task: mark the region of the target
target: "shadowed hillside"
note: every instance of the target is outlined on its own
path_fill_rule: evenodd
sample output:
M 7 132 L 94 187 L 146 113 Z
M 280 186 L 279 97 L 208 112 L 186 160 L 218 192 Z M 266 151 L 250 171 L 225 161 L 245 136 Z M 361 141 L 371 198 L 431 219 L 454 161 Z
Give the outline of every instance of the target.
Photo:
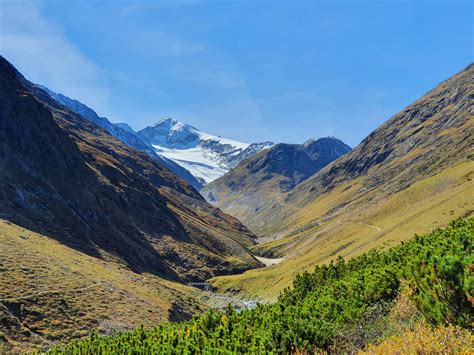
M 2 218 L 55 239 L 66 245 L 96 257 L 118 259 L 137 271 L 149 271 L 174 280 L 203 280 L 213 275 L 232 273 L 260 265 L 248 251 L 247 247 L 253 245 L 253 235 L 238 221 L 207 204 L 192 187 L 143 153 L 137 151 L 118 141 L 102 129 L 59 104 L 43 91 L 26 80 L 2 57 L 0 63 L 1 98 L 0 115 L 0 187 L 0 214 Z

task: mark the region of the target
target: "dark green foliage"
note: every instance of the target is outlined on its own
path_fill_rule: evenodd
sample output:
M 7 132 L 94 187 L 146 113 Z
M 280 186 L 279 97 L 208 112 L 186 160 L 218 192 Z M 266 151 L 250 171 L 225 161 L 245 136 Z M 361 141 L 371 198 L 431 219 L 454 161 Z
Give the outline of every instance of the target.
M 474 266 L 473 243 L 473 219 L 467 222 L 459 220 L 452 223 L 451 228 L 437 231 L 425 237 L 416 236 L 412 247 L 413 251 L 411 256 L 407 261 L 405 276 L 415 290 L 413 299 L 422 313 L 434 324 L 451 323 L 467 327 L 472 318 L 472 305 L 474 293 Z
M 119 333 L 109 337 L 101 337 L 94 333 L 87 339 L 73 342 L 64 348 L 56 347 L 50 353 L 122 353 L 127 354 L 164 353 L 286 353 L 301 350 L 327 349 L 337 347 L 333 342 L 335 334 L 347 325 L 360 319 L 377 308 L 386 310 L 401 289 L 401 280 L 405 279 L 408 287 L 412 288 L 412 296 L 415 303 L 428 320 L 435 324 L 452 323 L 467 327 L 473 319 L 472 305 L 474 280 L 472 255 L 474 219 L 458 220 L 445 229 L 438 229 L 423 237 L 417 236 L 412 240 L 382 253 L 373 251 L 345 262 L 341 257 L 336 262 L 316 267 L 313 273 L 306 272 L 295 277 L 293 289 L 286 289 L 274 305 L 258 305 L 255 309 L 238 312 L 228 307 L 224 312 L 210 311 L 203 315 L 195 317 L 189 322 L 160 325 L 150 330 L 145 330 L 141 327 L 132 332 Z

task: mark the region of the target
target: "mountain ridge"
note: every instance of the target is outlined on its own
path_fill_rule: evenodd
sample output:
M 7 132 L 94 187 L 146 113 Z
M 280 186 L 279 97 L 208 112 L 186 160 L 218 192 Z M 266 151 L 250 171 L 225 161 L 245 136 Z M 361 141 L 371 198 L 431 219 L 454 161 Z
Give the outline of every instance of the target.
M 116 138 L 133 148 L 137 149 L 144 152 L 164 166 L 199 190 L 202 186 L 200 182 L 186 169 L 171 160 L 157 154 L 155 152 L 152 146 L 144 142 L 128 124 L 124 123 L 112 123 L 107 118 L 99 116 L 95 111 L 86 105 L 75 99 L 72 99 L 60 93 L 57 93 L 41 85 L 36 84 L 37 87 L 45 91 L 54 99 L 59 103 L 81 116 L 103 128 Z
M 318 139 L 311 139 L 301 144 L 292 144 L 280 143 L 240 161 L 237 166 L 221 177 L 207 185 L 201 190 L 201 194 L 210 202 L 238 218 L 244 222 L 264 207 L 280 200 L 287 192 L 334 160 L 350 151 L 350 147 L 335 137 L 328 137 Z

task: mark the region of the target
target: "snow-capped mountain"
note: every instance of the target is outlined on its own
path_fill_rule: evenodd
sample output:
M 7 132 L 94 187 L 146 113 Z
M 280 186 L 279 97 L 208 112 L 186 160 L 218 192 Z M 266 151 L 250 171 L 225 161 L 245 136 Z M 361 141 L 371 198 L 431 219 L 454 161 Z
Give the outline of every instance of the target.
M 208 183 L 223 175 L 244 158 L 256 153 L 261 150 L 272 146 L 273 142 L 258 143 L 250 144 L 224 138 L 203 132 L 196 128 L 172 118 L 165 118 L 157 123 L 142 130 L 136 133 L 147 143 L 151 144 L 157 153 L 177 163 L 189 171 L 196 177 Z
M 156 154 L 155 149 L 149 144 L 142 140 L 132 128 L 127 123 L 112 123 L 106 117 L 101 117 L 92 109 L 86 105 L 76 100 L 55 92 L 41 85 L 36 85 L 40 88 L 45 91 L 54 99 L 58 102 L 84 118 L 96 124 L 106 130 L 113 136 L 129 146 L 136 149 L 144 152 L 190 184 L 198 190 L 202 187 L 202 183 L 197 180 L 191 173 L 180 165 L 169 159 L 161 155 Z
M 44 90 L 55 100 L 81 116 L 103 128 L 115 137 L 131 147 L 146 153 L 199 190 L 206 184 L 225 174 L 241 160 L 273 145 L 271 142 L 248 144 L 205 133 L 191 126 L 170 118 L 165 119 L 136 133 L 127 123 L 112 123 L 107 118 L 99 116 L 95 111 L 86 105 L 76 100 L 55 92 L 43 86 L 36 85 Z

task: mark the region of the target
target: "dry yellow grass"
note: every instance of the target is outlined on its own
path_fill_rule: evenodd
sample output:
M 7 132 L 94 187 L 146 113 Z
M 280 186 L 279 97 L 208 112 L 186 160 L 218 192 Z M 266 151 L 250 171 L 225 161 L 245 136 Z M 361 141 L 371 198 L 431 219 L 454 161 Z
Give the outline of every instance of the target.
M 272 250 L 276 248 L 279 255 L 285 255 L 286 261 L 268 268 L 248 271 L 241 275 L 224 276 L 212 279 L 213 285 L 222 290 L 248 294 L 267 300 L 275 300 L 283 288 L 290 286 L 295 275 L 305 270 L 312 270 L 316 264 L 328 262 L 340 255 L 347 258 L 361 254 L 373 248 L 387 248 L 411 237 L 416 233 L 421 234 L 448 223 L 452 220 L 474 210 L 474 161 L 468 161 L 446 169 L 435 175 L 417 182 L 405 189 L 383 198 L 383 186 L 375 191 L 369 191 L 365 194 L 354 197 L 352 192 L 357 190 L 358 181 L 353 181 L 339 187 L 327 194 L 322 195 L 302 210 L 297 211 L 288 223 L 293 223 L 295 230 L 321 219 L 322 225 L 314 230 L 304 230 L 295 238 L 285 238 L 279 246 L 277 241 L 269 242 L 268 249 Z M 328 219 L 323 219 L 335 206 L 340 206 Z M 263 245 L 258 248 L 263 251 L 267 246 Z
M 468 330 L 450 325 L 446 327 L 440 327 L 432 328 L 428 326 L 419 324 L 414 330 L 405 332 L 400 335 L 393 336 L 383 340 L 380 343 L 369 346 L 366 352 L 360 352 L 367 354 L 467 354 L 472 354 L 474 351 L 474 337 Z
M 4 351 L 21 352 L 38 348 L 48 347 L 60 340 L 64 342 L 71 338 L 85 336 L 93 327 L 103 332 L 109 332 L 114 329 L 130 329 L 142 324 L 152 326 L 174 317 L 177 307 L 185 312 L 194 312 L 204 307 L 199 300 L 201 293 L 196 289 L 162 279 L 154 275 L 145 273 L 141 274 L 134 273 L 120 264 L 91 257 L 63 245 L 49 238 L 27 230 L 0 219 L 0 352 Z

